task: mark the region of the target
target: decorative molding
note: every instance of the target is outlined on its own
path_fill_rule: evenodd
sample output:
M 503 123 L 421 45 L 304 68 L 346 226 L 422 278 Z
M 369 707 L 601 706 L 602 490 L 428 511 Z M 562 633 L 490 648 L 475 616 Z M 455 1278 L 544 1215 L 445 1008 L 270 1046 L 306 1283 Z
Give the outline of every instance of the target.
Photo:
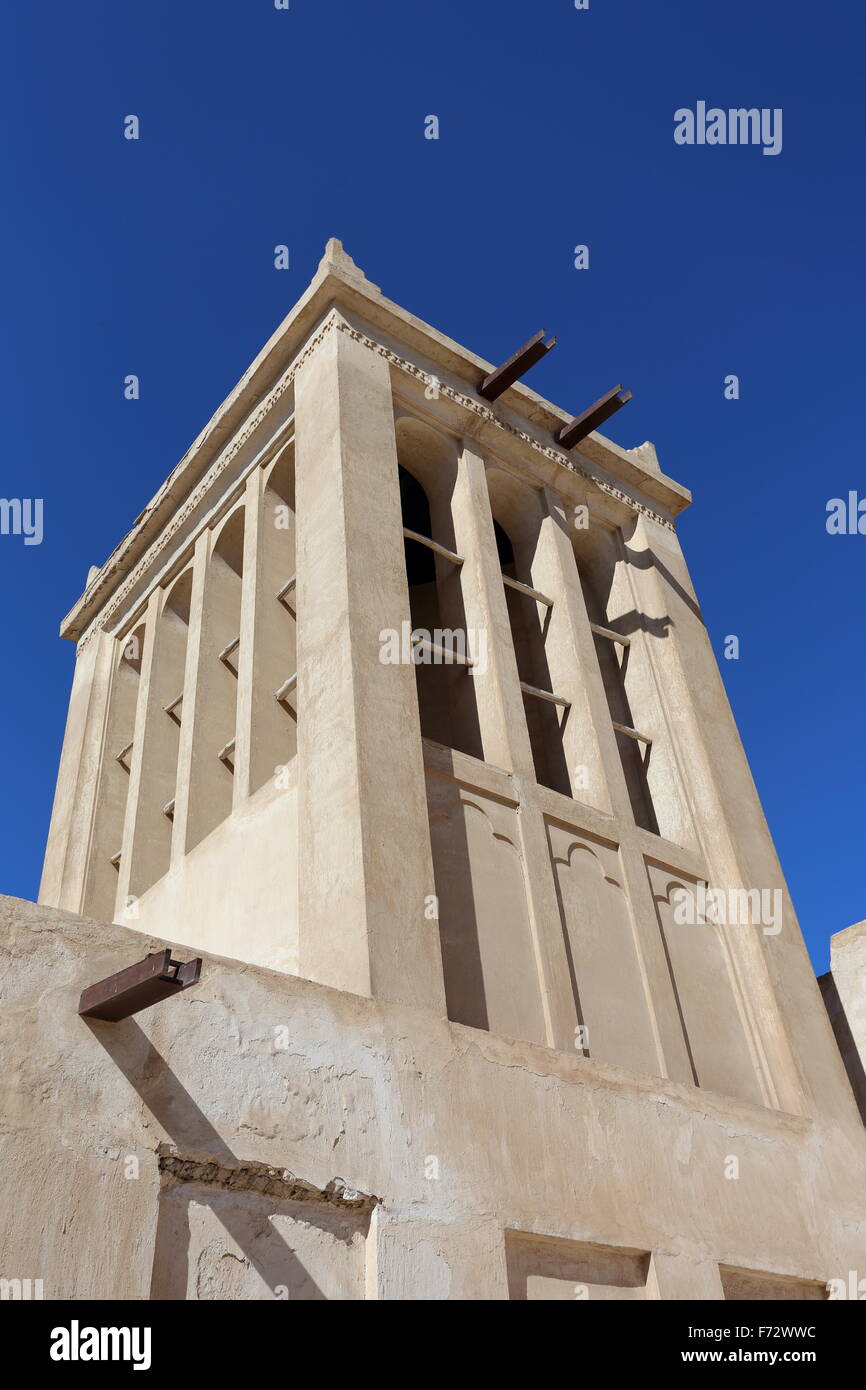
M 89 625 L 78 642 L 78 652 L 83 651 L 98 632 L 106 628 L 139 582 L 201 502 L 244 445 L 260 426 L 275 404 L 293 384 L 296 374 L 335 327 L 380 356 L 401 371 L 426 385 L 430 383 L 430 374 L 349 324 L 333 308 L 314 335 L 261 402 L 242 429 L 216 459 L 186 500 Z M 614 485 L 599 478 L 574 459 L 516 426 L 502 420 L 485 404 L 440 381 L 438 385 L 440 393 L 458 406 L 515 438 L 553 462 L 584 479 L 605 493 L 671 531 L 676 529 L 670 520 Z M 83 598 L 91 598 L 109 581 L 113 570 L 103 570 L 92 588 L 86 589 Z
M 463 408 L 527 445 L 535 451 L 593 484 L 601 491 L 617 499 L 633 510 L 642 513 L 667 529 L 675 532 L 675 525 L 667 518 L 615 486 L 598 477 L 570 456 L 542 442 L 527 432 L 500 419 L 487 405 L 464 394 L 437 379 L 439 393 Z M 430 374 L 400 356 L 390 349 L 370 338 L 341 319 L 337 325 L 340 330 L 385 358 L 394 366 L 426 385 L 430 383 Z

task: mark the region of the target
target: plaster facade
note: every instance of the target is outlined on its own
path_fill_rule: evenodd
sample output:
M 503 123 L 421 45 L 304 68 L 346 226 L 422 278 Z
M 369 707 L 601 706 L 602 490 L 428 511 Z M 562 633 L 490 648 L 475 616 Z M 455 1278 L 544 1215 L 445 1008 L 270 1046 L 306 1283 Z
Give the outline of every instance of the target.
M 42 1279 L 45 1299 L 499 1299 L 824 1299 L 827 1281 L 863 1268 L 863 1143 L 855 1125 L 799 1116 L 457 1023 L 428 1008 L 351 994 L 281 972 L 206 955 L 197 987 L 119 1024 L 86 1022 L 76 1015 L 79 990 L 164 944 L 130 929 L 0 897 L 0 926 L 5 964 L 0 1025 L 3 1170 L 16 1175 L 13 1200 L 0 1203 L 0 1237 L 5 1277 Z M 740 1178 L 725 1179 L 736 1156 Z
M 490 365 L 387 300 L 333 240 L 305 294 L 62 624 L 78 655 L 38 909 L 9 901 L 9 927 L 29 962 L 20 981 L 22 1020 L 47 982 L 37 943 L 65 959 L 62 1027 L 83 1070 L 70 1124 L 101 1127 L 119 1152 L 146 1150 L 147 1181 L 119 1190 L 138 1250 L 123 1294 L 106 1292 L 116 1273 L 56 1274 L 114 1297 L 274 1297 L 270 1267 L 246 1248 L 315 1207 L 293 1296 L 464 1298 L 619 1298 L 824 1297 L 826 1281 L 866 1263 L 866 1150 L 863 1128 L 734 724 L 675 529 L 690 493 L 662 472 L 652 444 L 625 451 L 596 432 L 568 453 L 554 439 L 569 416 L 519 383 L 490 406 L 477 390 Z M 130 963 L 155 940 L 209 955 L 196 991 L 121 1025 L 86 1025 L 74 1015 L 72 989 Z M 154 1045 L 201 1119 L 173 1135 L 165 1113 L 146 1119 Z M 232 1175 L 238 1162 L 292 1170 L 311 1190 L 273 1179 L 272 1210 Z M 101 1170 L 89 1149 L 71 1162 L 83 1221 Z M 338 1147 L 341 1176 L 362 1206 L 334 1206 L 327 1160 Z M 38 1037 L 17 1078 L 23 1086 L 46 1055 Z M 226 1241 L 247 1272 L 224 1284 Z M 272 1046 L 281 1021 L 294 1041 L 284 1058 Z M 406 638 L 422 660 L 390 659 Z M 169 1249 L 189 1276 L 166 1274 Z M 43 1095 L 49 1129 L 54 1082 Z

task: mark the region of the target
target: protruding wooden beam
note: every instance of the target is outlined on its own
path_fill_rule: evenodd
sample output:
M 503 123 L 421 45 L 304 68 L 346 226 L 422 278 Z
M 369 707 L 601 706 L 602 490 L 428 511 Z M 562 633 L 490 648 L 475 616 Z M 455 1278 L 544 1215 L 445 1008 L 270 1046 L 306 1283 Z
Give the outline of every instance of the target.
M 536 334 L 505 362 L 482 380 L 478 389 L 481 396 L 490 401 L 495 400 L 527 371 L 549 352 L 556 344 L 555 336 L 545 344 L 545 330 L 543 329 Z
M 171 949 L 167 948 L 148 956 L 143 960 L 85 989 L 80 996 L 78 1013 L 83 1017 L 117 1022 L 195 984 L 201 975 L 202 958 L 183 963 L 171 958 Z
M 622 385 L 618 384 L 604 395 L 579 416 L 574 418 L 571 423 L 561 429 L 557 435 L 557 443 L 570 450 L 632 399 L 632 391 L 626 391 L 620 396 Z

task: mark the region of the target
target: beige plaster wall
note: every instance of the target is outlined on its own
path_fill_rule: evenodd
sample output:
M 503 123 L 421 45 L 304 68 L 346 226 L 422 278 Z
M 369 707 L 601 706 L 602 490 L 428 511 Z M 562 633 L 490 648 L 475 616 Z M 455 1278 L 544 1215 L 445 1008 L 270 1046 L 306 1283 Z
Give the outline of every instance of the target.
M 288 784 L 282 788 L 274 778 L 230 815 L 117 918 L 124 925 L 147 934 L 159 930 L 177 942 L 200 951 L 204 945 L 234 958 L 293 973 L 298 972 L 297 768 L 294 760 L 280 774 Z
M 763 1276 L 754 1297 L 788 1279 L 813 1288 L 863 1267 L 866 1244 L 866 1140 L 856 1115 L 831 1126 L 527 1043 L 516 1043 L 440 1018 L 433 1011 L 356 996 L 250 965 L 207 956 L 197 987 L 117 1025 L 84 1022 L 76 1014 L 79 990 L 156 948 L 138 933 L 10 898 L 1 898 L 0 1129 L 5 1199 L 0 1206 L 2 1277 L 43 1278 L 46 1297 L 287 1297 L 482 1299 L 561 1297 L 571 1283 L 588 1287 L 582 1297 L 722 1298 L 721 1266 L 736 1298 L 749 1271 Z

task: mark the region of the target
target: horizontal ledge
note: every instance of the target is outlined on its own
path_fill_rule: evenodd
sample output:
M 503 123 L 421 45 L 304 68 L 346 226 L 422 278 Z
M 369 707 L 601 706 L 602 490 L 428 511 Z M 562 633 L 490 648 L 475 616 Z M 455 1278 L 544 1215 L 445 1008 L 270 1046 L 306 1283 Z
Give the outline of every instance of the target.
M 611 721 L 615 731 L 634 740 L 642 742 L 648 746 L 652 745 L 653 739 L 628 726 L 623 725 L 615 721 Z
M 218 759 L 224 763 L 228 764 L 230 757 L 234 754 L 235 748 L 235 738 L 231 738 L 221 749 L 218 754 Z
M 403 527 L 403 534 L 404 538 L 420 543 L 454 564 L 459 566 L 463 564 L 463 557 L 441 545 L 431 538 Z
M 526 694 L 569 709 L 572 703 L 564 697 L 563 697 L 521 681 L 520 684 L 521 691 Z
M 275 693 L 275 698 L 278 702 L 282 702 L 289 693 L 297 686 L 298 675 L 297 671 L 283 683 Z
M 183 697 L 183 690 L 178 696 L 162 707 L 164 710 L 170 717 L 174 717 L 174 712 L 177 706 L 182 703 Z M 175 719 L 175 722 L 180 723 L 179 719 Z
M 625 647 L 629 647 L 631 639 L 613 630 L 591 622 L 591 630 L 597 635 L 604 637 Z
M 220 662 L 226 666 L 233 674 L 237 675 L 237 669 L 230 665 L 227 659 L 240 645 L 240 636 L 237 636 L 223 648 L 219 655 Z
M 436 656 L 443 658 L 440 664 L 449 665 L 457 665 L 468 668 L 475 665 L 475 661 L 471 658 L 463 656 L 448 650 L 426 638 L 413 639 L 413 649 L 423 649 L 429 651 Z
M 115 756 L 114 759 L 125 771 L 129 772 L 130 770 L 128 765 L 124 762 L 124 758 L 133 749 L 133 741 L 129 741 Z
M 503 583 L 507 586 L 524 595 L 529 597 L 546 606 L 552 608 L 554 604 L 553 600 L 539 591 L 503 573 L 502 576 Z

